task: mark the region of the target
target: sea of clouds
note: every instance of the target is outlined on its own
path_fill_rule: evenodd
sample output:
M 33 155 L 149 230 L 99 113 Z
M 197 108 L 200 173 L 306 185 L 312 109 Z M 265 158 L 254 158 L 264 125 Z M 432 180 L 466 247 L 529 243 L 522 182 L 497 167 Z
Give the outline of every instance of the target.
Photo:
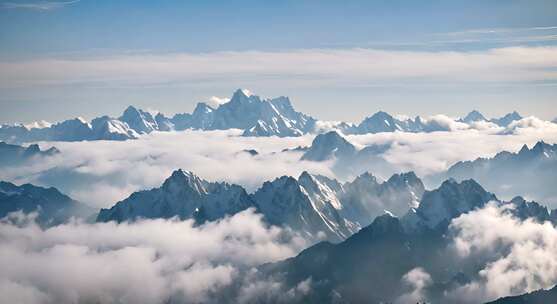
M 90 224 L 76 221 L 43 230 L 34 223 L 34 214 L 26 215 L 14 213 L 0 221 L 0 295 L 14 303 L 67 303 L 88 302 L 111 303 L 259 303 L 264 302 L 285 303 L 301 300 L 312 293 L 315 282 L 310 277 L 293 287 L 289 287 L 278 279 L 261 275 L 258 265 L 294 256 L 310 243 L 288 230 L 267 226 L 253 210 L 247 210 L 229 218 L 195 227 L 192 221 L 164 220 L 146 220 L 133 223 L 102 223 Z M 493 203 L 452 220 L 450 227 L 448 250 L 452 255 L 455 265 L 472 276 L 473 280 L 447 290 L 442 295 L 442 301 L 465 303 L 480 303 L 503 296 L 519 294 L 553 286 L 557 280 L 557 228 L 551 224 L 513 218 L 504 207 Z M 428 290 L 438 284 L 425 268 L 417 267 L 400 278 L 408 288 L 407 292 L 402 291 L 395 303 L 406 303 L 429 300 Z
M 197 226 L 191 221 L 163 220 L 147 220 L 134 223 L 97 223 L 73 222 L 43 230 L 34 223 L 33 215 L 14 214 L 0 221 L 0 293 L 17 303 L 132 302 L 136 303 L 211 302 L 287 302 L 299 299 L 312 292 L 312 277 L 288 290 L 280 281 L 269 278 L 261 279 L 256 266 L 294 256 L 311 243 L 288 230 L 266 225 L 258 214 L 248 210 L 222 220 Z M 19 183 L 28 182 L 57 187 L 74 198 L 98 208 L 111 206 L 134 191 L 159 186 L 177 167 L 189 170 L 208 180 L 237 183 L 254 192 L 264 181 L 283 175 L 297 176 L 303 171 L 345 179 L 350 177 L 336 175 L 333 161 L 319 162 L 300 161 L 303 152 L 281 150 L 311 144 L 313 135 L 291 138 L 265 137 L 242 137 L 239 130 L 222 131 L 193 131 L 153 133 L 131 141 L 52 142 L 41 143 L 41 147 L 57 146 L 63 153 L 25 166 L 1 170 L 0 179 Z M 482 260 L 482 266 L 474 280 L 446 293 L 446 300 L 457 299 L 474 303 L 551 286 L 557 281 L 557 230 L 551 224 L 513 219 L 498 206 L 490 205 L 455 219 L 451 225 L 452 251 L 456 262 L 465 264 Z M 541 139 L 553 144 L 557 138 L 557 125 L 526 117 L 505 129 L 488 124 L 466 127 L 457 124 L 451 132 L 408 133 L 401 132 L 345 136 L 359 148 L 373 144 L 390 144 L 390 149 L 381 157 L 392 166 L 393 172 L 371 172 L 384 178 L 397 171 L 413 170 L 422 177 L 445 170 L 456 161 L 492 156 L 503 150 L 518 151 L 523 144 L 532 145 Z M 435 283 L 426 269 L 416 268 L 401 278 L 410 289 L 396 301 L 402 302 L 427 298 L 427 290 Z M 245 149 L 255 149 L 260 154 L 252 156 Z
M 389 149 L 377 159 L 386 165 L 363 164 L 348 172 L 337 170 L 333 161 L 317 162 L 299 161 L 304 152 L 296 151 L 283 152 L 282 150 L 311 145 L 314 135 L 287 138 L 271 137 L 242 137 L 240 130 L 210 131 L 155 132 L 139 139 L 126 141 L 54 142 L 41 143 L 42 148 L 56 146 L 63 153 L 23 166 L 2 169 L 0 179 L 20 183 L 28 182 L 40 185 L 56 187 L 73 198 L 97 208 L 108 207 L 135 191 L 159 186 L 175 169 L 182 168 L 210 181 L 225 181 L 242 185 L 250 192 L 256 190 L 263 182 L 284 175 L 298 176 L 303 171 L 324 175 L 346 181 L 368 170 L 379 178 L 388 179 L 393 173 L 413 171 L 422 178 L 445 170 L 453 164 L 462 160 L 472 160 L 479 157 L 491 157 L 503 150 L 516 152 L 525 144 L 531 146 L 541 139 L 551 144 L 557 141 L 557 125 L 531 117 L 515 122 L 507 128 L 500 128 L 486 122 L 470 126 L 437 116 L 432 118 L 455 125 L 451 132 L 415 133 L 398 132 L 345 136 L 351 143 L 360 148 L 370 145 L 390 145 Z M 260 154 L 253 156 L 243 150 L 254 149 Z M 432 188 L 438 185 L 427 185 Z

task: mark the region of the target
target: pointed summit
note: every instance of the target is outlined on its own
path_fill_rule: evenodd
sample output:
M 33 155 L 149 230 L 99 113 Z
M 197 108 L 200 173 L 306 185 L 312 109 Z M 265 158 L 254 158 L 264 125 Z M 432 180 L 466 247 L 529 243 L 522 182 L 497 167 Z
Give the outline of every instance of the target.
M 173 172 L 171 176 L 166 179 L 161 187 L 145 191 L 134 192 L 126 199 L 117 203 L 111 209 L 102 209 L 97 218 L 97 222 L 118 221 L 131 221 L 142 218 L 167 218 L 178 217 L 182 219 L 194 219 L 200 223 L 219 219 L 231 215 L 255 206 L 254 202 L 241 186 L 224 183 L 207 182 L 191 172 L 178 169 Z
M 334 158 L 340 158 L 351 157 L 356 154 L 356 148 L 349 142 L 335 131 L 331 131 L 324 134 L 320 134 L 315 137 L 309 150 L 302 156 L 301 160 L 322 161 Z
M 383 111 L 379 111 L 371 116 L 366 118 L 356 127 L 359 134 L 372 133 L 387 132 L 402 131 L 401 122 L 389 114 Z
M 460 119 L 461 122 L 468 123 L 480 121 L 487 121 L 487 120 L 479 111 L 475 110 L 473 110 L 464 117 L 465 118 Z

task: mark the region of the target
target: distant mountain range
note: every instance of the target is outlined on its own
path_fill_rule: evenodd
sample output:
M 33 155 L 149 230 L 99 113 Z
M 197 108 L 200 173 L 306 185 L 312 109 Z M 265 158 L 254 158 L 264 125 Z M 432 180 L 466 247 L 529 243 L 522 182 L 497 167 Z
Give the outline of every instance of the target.
M 130 106 L 117 118 L 102 116 L 88 122 L 81 118 L 77 118 L 54 124 L 45 123 L 5 125 L 0 126 L 0 140 L 13 143 L 45 141 L 121 140 L 134 139 L 141 135 L 157 131 L 184 130 L 188 129 L 211 130 L 243 129 L 243 136 L 277 136 L 281 137 L 298 136 L 309 133 L 319 133 L 318 121 L 310 116 L 296 111 L 288 98 L 283 96 L 272 99 L 263 99 L 239 89 L 232 96 L 229 101 L 216 107 L 203 103 L 198 103 L 193 112 L 178 114 L 168 117 L 161 113 L 155 114 Z M 363 120 L 360 124 L 338 123 L 333 127 L 344 134 L 361 134 L 398 131 L 407 132 L 451 131 L 451 127 L 444 120 L 417 118 L 398 119 L 385 112 L 380 111 Z M 474 111 L 457 122 L 468 124 L 479 122 L 490 122 L 502 127 L 508 126 L 512 122 L 523 118 L 517 113 L 513 112 L 499 118 L 488 120 L 480 112 Z
M 342 184 L 333 179 L 304 172 L 297 178 L 284 176 L 265 183 L 254 194 L 248 194 L 241 186 L 224 183 L 207 182 L 189 171 L 175 170 L 160 188 L 136 192 L 126 199 L 117 203 L 111 209 L 102 209 L 97 218 L 98 222 L 115 221 L 119 222 L 144 218 L 165 218 L 178 217 L 182 219 L 193 219 L 198 223 L 215 220 L 251 208 L 264 215 L 265 220 L 270 224 L 289 227 L 300 233 L 309 239 L 325 238 L 332 241 L 341 241 L 371 222 L 374 217 L 388 211 L 401 216 L 411 207 L 416 206 L 424 190 L 422 182 L 413 173 L 397 174 L 381 184 L 376 178 L 367 173 L 350 182 Z
M 33 144 L 26 147 L 15 145 L 8 144 L 4 142 L 0 142 L 0 167 L 5 166 L 9 166 L 20 165 L 37 158 L 55 155 L 61 153 L 57 148 L 53 147 L 43 151 L 40 148 L 37 144 Z
M 344 303 L 391 303 L 404 293 L 405 287 L 400 278 L 413 269 L 420 267 L 429 273 L 435 283 L 423 290 L 424 297 L 438 303 L 446 291 L 470 281 L 476 273 L 476 269 L 468 270 L 462 265 L 455 265 L 450 251 L 446 250 L 449 240 L 446 236 L 448 232 L 448 225 L 452 219 L 477 208 L 481 208 L 491 201 L 496 201 L 500 204 L 512 204 L 516 208 L 510 208 L 506 211 L 522 219 L 529 218 L 538 221 L 551 221 L 557 225 L 557 210 L 550 212 L 544 207 L 534 202 L 526 202 L 519 197 L 509 202 L 501 202 L 492 194 L 486 191 L 472 179 L 458 183 L 453 180 L 447 180 L 438 189 L 424 192 L 419 207 L 411 209 L 405 216 L 399 218 L 387 213 L 378 217 L 369 225 L 339 244 L 321 242 L 303 251 L 295 257 L 277 263 L 267 264 L 260 267 L 261 272 L 268 276 L 279 278 L 290 288 L 309 278 L 315 283 L 312 292 L 304 301 L 314 303 L 327 303 L 339 300 Z
M 497 153 L 493 158 L 481 158 L 471 161 L 460 161 L 449 168 L 446 172 L 434 177 L 435 182 L 439 182 L 448 178 L 453 178 L 460 180 L 472 178 L 476 180 L 486 187 L 497 193 L 505 194 L 510 197 L 518 195 L 524 195 L 545 201 L 557 202 L 557 189 L 554 187 L 557 180 L 557 144 L 550 144 L 540 141 L 530 148 L 526 144 L 517 152 L 511 152 L 505 151 Z
M 80 203 L 61 193 L 56 188 L 45 188 L 36 186 L 29 184 L 18 186 L 8 182 L 4 182 L 0 181 L 0 219 L 12 212 L 21 211 L 25 213 L 38 212 L 37 222 L 44 227 L 51 226 L 66 222 L 72 217 L 81 218 L 86 218 L 94 214 L 95 210 L 85 205 Z

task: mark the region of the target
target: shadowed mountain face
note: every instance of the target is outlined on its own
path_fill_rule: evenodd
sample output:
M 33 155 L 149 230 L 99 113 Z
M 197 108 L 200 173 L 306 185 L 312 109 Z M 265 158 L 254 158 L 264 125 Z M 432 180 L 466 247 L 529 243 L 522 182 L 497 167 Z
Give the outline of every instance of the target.
M 11 166 L 20 165 L 37 158 L 51 156 L 58 154 L 60 151 L 54 147 L 52 147 L 47 150 L 42 151 L 37 144 L 35 144 L 25 147 L 17 145 L 13 145 L 2 142 L 0 142 L 0 166 Z
M 505 297 L 485 304 L 540 304 L 557 303 L 557 286 L 556 286 L 548 290 L 540 290 L 525 294 L 522 295 Z
M 507 198 L 522 195 L 542 201 L 553 207 L 557 207 L 557 188 L 553 186 L 557 180 L 557 145 L 551 145 L 540 141 L 531 148 L 525 145 L 517 153 L 507 152 L 500 152 L 492 158 L 480 158 L 473 161 L 467 161 L 459 162 L 449 168 L 447 172 L 436 177 L 434 183 L 449 178 L 460 180 L 472 178 L 499 195 Z
M 341 136 L 336 131 L 332 131 L 327 133 L 318 135 L 315 137 L 309 149 L 304 154 L 300 160 L 319 161 L 323 161 L 333 159 L 345 159 L 354 157 L 356 154 L 356 148 L 349 142 Z
M 297 178 L 284 176 L 265 183 L 254 193 L 249 195 L 241 186 L 208 182 L 190 172 L 177 170 L 159 188 L 136 192 L 123 201 L 116 203 L 111 209 L 102 209 L 97 218 L 98 222 L 115 221 L 131 221 L 143 218 L 165 218 L 178 217 L 182 219 L 193 219 L 198 222 L 211 221 L 251 208 L 262 214 L 269 224 L 291 228 L 310 240 L 325 239 L 336 242 L 343 240 L 370 223 L 374 217 L 388 211 L 401 216 L 411 207 L 416 206 L 424 191 L 423 184 L 413 173 L 398 174 L 393 176 L 387 181 L 380 183 L 374 177 L 367 173 L 350 182 L 342 184 L 333 179 L 304 172 Z
M 97 218 L 97 222 L 115 221 L 119 222 L 144 218 L 165 218 L 178 217 L 182 219 L 194 219 L 200 223 L 217 219 L 223 218 L 227 215 L 231 215 L 255 206 L 254 201 L 241 186 L 224 183 L 214 183 L 208 182 L 188 171 L 176 170 L 163 184 L 160 188 L 136 192 L 126 199 L 117 203 L 111 209 L 102 209 Z
M 8 182 L 0 182 L 0 218 L 6 217 L 9 213 L 20 211 L 24 213 L 38 212 L 37 222 L 43 226 L 53 226 L 67 221 L 72 217 L 85 218 L 93 214 L 94 210 L 80 203 L 61 193 L 56 188 L 45 188 L 39 187 L 29 184 L 18 186 Z
M 423 290 L 424 296 L 436 303 L 443 297 L 444 292 L 454 287 L 457 281 L 460 285 L 472 280 L 477 274 L 477 266 L 458 265 L 454 256 L 455 252 L 448 247 L 451 241 L 447 224 L 453 219 L 472 210 L 483 207 L 490 201 L 497 201 L 496 197 L 471 180 L 460 183 L 449 181 L 443 183 L 439 189 L 424 192 L 420 206 L 414 209 L 406 216 L 398 218 L 388 214 L 377 217 L 372 223 L 341 243 L 335 244 L 324 242 L 317 244 L 301 252 L 298 256 L 276 263 L 260 266 L 263 276 L 280 277 L 290 288 L 309 278 L 314 282 L 312 294 L 304 301 L 313 303 L 332 302 L 337 300 L 348 303 L 393 303 L 409 290 L 401 278 L 414 269 L 425 269 L 435 283 Z M 544 221 L 552 216 L 547 209 L 534 202 L 527 203 L 519 197 L 511 202 L 498 204 L 510 204 L 515 208 L 508 208 L 508 212 L 517 217 L 524 219 L 528 218 L 538 221 Z M 557 225 L 557 219 L 553 219 L 553 223 Z

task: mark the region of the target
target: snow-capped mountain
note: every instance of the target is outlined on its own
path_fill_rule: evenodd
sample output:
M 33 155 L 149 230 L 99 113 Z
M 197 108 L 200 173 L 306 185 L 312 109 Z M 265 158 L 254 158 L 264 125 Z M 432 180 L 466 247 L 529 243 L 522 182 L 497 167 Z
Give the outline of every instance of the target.
M 91 123 L 91 131 L 92 133 L 91 138 L 97 139 L 110 140 L 119 140 L 134 139 L 139 137 L 139 134 L 135 130 L 131 129 L 127 123 L 117 119 L 111 118 L 107 116 L 104 116 L 93 119 Z
M 213 113 L 213 121 L 207 129 L 224 129 L 237 128 L 245 130 L 243 136 L 277 136 L 281 137 L 290 136 L 298 136 L 313 130 L 315 120 L 309 116 L 295 111 L 287 97 L 281 97 L 262 100 L 259 96 L 253 95 L 247 95 L 244 90 L 237 90 L 233 95 L 228 103 L 221 104 Z
M 0 166 L 6 166 L 19 165 L 28 161 L 35 158 L 51 156 L 61 153 L 57 148 L 53 147 L 43 151 L 37 144 L 33 144 L 26 147 L 21 146 L 17 145 L 8 144 L 4 142 L 0 142 Z
M 386 112 L 380 111 L 366 118 L 358 124 L 342 122 L 333 123 L 327 122 L 320 122 L 310 116 L 295 110 L 288 97 L 283 96 L 271 99 L 264 99 L 238 88 L 227 102 L 214 107 L 202 102 L 197 105 L 192 113 L 179 113 L 169 118 L 160 112 L 155 115 L 129 105 L 118 119 L 105 116 L 93 119 L 90 123 L 80 118 L 72 119 L 55 124 L 43 123 L 8 125 L 0 125 L 0 140 L 16 143 L 39 141 L 123 140 L 134 139 L 140 135 L 158 131 L 186 130 L 187 129 L 212 130 L 243 129 L 243 136 L 274 136 L 283 137 L 298 136 L 309 133 L 320 133 L 326 130 L 335 129 L 344 134 L 361 134 L 385 132 L 419 132 L 452 131 L 451 127 L 447 120 L 464 125 L 480 121 L 489 121 L 503 127 L 507 126 L 512 122 L 523 118 L 515 111 L 502 117 L 488 120 L 478 111 L 472 111 L 465 117 L 456 121 L 446 117 L 441 120 L 433 118 L 424 119 L 419 116 L 412 118 L 396 118 Z
M 234 184 L 211 182 L 202 179 L 190 172 L 176 169 L 161 187 L 134 193 L 127 198 L 117 203 L 111 209 L 101 209 L 97 218 L 97 222 L 118 221 L 116 222 L 131 221 L 143 218 L 165 218 L 178 217 L 182 219 L 194 219 L 199 223 L 215 220 L 244 210 L 251 207 L 255 207 L 255 203 L 242 187 Z
M 379 111 L 373 115 L 364 119 L 356 128 L 357 133 L 359 134 L 374 133 L 385 132 L 404 131 L 403 127 L 403 123 L 389 114 L 383 111 Z
M 129 106 L 123 113 L 121 117 L 119 117 L 119 121 L 126 123 L 129 128 L 140 134 L 147 134 L 159 129 L 158 123 L 152 115 L 151 113 L 143 111 L 132 106 Z
M 304 171 L 297 180 L 292 177 L 285 176 L 278 178 L 271 182 L 265 182 L 262 187 L 255 192 L 253 196 L 260 211 L 268 222 L 274 225 L 290 227 L 310 239 L 324 238 L 334 241 L 339 241 L 349 236 L 360 228 L 357 224 L 349 221 L 341 216 L 342 205 L 338 200 L 336 194 L 340 189 L 338 182 L 321 177 L 310 175 Z
M 134 193 L 124 200 L 117 203 L 110 209 L 101 209 L 96 221 L 131 221 L 143 218 L 165 218 L 178 217 L 182 219 L 194 219 L 198 222 L 213 221 L 249 208 L 255 208 L 269 224 L 291 228 L 309 239 L 325 239 L 333 241 L 341 241 L 371 222 L 374 217 L 387 211 L 402 215 L 409 208 L 416 205 L 424 190 L 421 182 L 413 173 L 397 174 L 381 184 L 371 174 L 365 174 L 351 182 L 343 184 L 333 179 L 304 172 L 297 178 L 285 176 L 266 182 L 253 194 L 248 194 L 241 186 L 224 183 L 214 183 L 206 181 L 187 171 L 177 170 L 158 188 Z
M 22 125 L 7 126 L 3 125 L 0 129 L 0 139 L 9 142 L 18 143 L 42 141 L 73 141 L 96 140 L 118 140 L 135 139 L 140 135 L 131 128 L 123 121 L 105 116 L 93 119 L 90 123 L 82 118 L 77 118 L 54 124 L 49 127 L 29 129 Z
M 24 213 L 38 212 L 37 222 L 43 226 L 51 226 L 65 222 L 72 217 L 76 217 L 85 218 L 94 213 L 93 209 L 85 205 L 80 203 L 61 193 L 55 188 L 45 188 L 27 184 L 18 186 L 8 182 L 0 181 L 0 219 L 13 212 L 20 211 Z
M 494 195 L 486 191 L 473 180 L 462 182 L 448 181 L 436 190 L 426 192 L 419 207 L 415 209 L 411 220 L 408 216 L 399 219 L 388 212 L 375 218 L 372 223 L 339 244 L 322 242 L 306 249 L 295 257 L 279 262 L 260 266 L 262 278 L 279 276 L 286 284 L 286 290 L 309 278 L 320 283 L 312 285 L 312 292 L 303 300 L 307 302 L 329 303 L 339 298 L 348 303 L 395 303 L 409 288 L 401 278 L 414 269 L 421 269 L 428 273 L 428 281 L 435 282 L 427 287 L 427 298 L 433 303 L 444 303 L 443 296 L 447 291 L 471 281 L 471 273 L 483 268 L 476 264 L 471 266 L 455 262 L 454 251 L 446 250 L 452 241 L 449 235 L 449 226 L 447 221 L 484 205 L 491 200 L 498 201 Z M 515 215 L 524 214 L 523 218 L 539 219 L 549 213 L 534 202 L 526 203 L 517 198 L 511 202 L 499 202 L 499 204 L 513 204 L 512 208 L 507 209 Z M 424 229 L 416 229 L 408 221 L 422 225 Z M 477 259 L 476 263 L 486 263 Z M 465 271 L 471 267 L 473 271 Z
M 433 184 L 450 177 L 459 180 L 473 178 L 499 195 L 508 199 L 518 195 L 522 195 L 557 206 L 557 189 L 553 186 L 557 178 L 557 144 L 550 145 L 540 140 L 530 149 L 526 144 L 516 153 L 505 151 L 496 154 L 493 158 L 479 158 L 475 160 L 458 162 L 452 166 L 444 173 L 434 178 Z

